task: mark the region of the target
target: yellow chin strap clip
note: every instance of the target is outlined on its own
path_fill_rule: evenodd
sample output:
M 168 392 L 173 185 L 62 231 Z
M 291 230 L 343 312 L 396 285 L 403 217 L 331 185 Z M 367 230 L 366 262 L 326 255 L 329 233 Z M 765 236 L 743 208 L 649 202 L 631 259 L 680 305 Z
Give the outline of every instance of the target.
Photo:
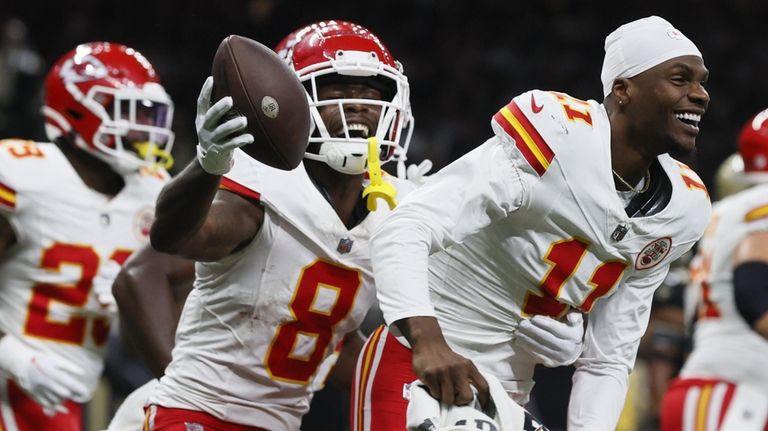
M 380 198 L 385 200 L 391 210 L 395 208 L 396 204 L 395 198 L 397 191 L 393 185 L 383 180 L 382 175 L 382 171 L 379 156 L 379 145 L 376 137 L 370 137 L 368 140 L 368 172 L 370 183 L 365 188 L 362 194 L 363 198 L 367 196 L 367 209 L 370 211 L 375 211 L 377 207 L 377 199 Z
M 154 164 L 167 170 L 173 166 L 174 162 L 174 158 L 170 152 L 159 148 L 155 143 L 148 141 L 134 142 L 133 145 L 139 157 L 146 160 L 149 156 L 154 156 L 157 160 Z

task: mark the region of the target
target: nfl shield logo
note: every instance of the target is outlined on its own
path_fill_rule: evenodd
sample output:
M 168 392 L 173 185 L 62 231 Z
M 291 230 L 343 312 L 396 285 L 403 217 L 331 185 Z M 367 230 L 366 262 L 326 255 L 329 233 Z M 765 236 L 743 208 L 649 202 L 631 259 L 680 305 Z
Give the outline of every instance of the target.
M 611 238 L 615 241 L 621 241 L 625 236 L 628 232 L 628 230 L 627 226 L 620 224 L 615 228 L 615 229 L 611 235 Z
M 185 427 L 186 431 L 205 431 L 204 426 L 198 423 L 189 422 L 185 422 Z
M 354 241 L 349 238 L 342 238 L 339 242 L 338 246 L 337 247 L 337 251 L 342 254 L 345 254 L 350 252 Z

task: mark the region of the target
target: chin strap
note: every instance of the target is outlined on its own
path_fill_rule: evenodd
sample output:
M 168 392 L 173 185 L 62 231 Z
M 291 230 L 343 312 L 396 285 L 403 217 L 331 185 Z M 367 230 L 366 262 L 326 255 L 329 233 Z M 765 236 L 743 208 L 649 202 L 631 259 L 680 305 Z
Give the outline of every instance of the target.
M 174 164 L 174 158 L 170 152 L 159 148 L 156 144 L 148 141 L 144 141 L 142 142 L 137 142 L 133 144 L 138 154 L 141 158 L 146 160 L 148 155 L 156 156 L 157 160 L 155 164 L 167 170 Z
M 375 211 L 377 207 L 377 198 L 384 199 L 391 211 L 396 205 L 395 197 L 398 192 L 393 185 L 383 180 L 382 175 L 382 171 L 379 156 L 379 145 L 376 137 L 370 137 L 368 140 L 368 172 L 370 183 L 365 188 L 362 194 L 363 198 L 367 196 L 367 209 L 370 211 Z

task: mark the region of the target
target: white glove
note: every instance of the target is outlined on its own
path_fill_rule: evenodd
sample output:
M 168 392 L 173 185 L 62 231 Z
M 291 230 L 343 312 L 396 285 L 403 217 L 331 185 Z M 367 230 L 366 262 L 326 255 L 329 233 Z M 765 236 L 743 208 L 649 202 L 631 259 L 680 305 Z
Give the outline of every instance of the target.
M 424 183 L 428 177 L 427 174 L 433 167 L 433 163 L 429 159 L 425 159 L 417 165 L 413 164 L 409 165 L 406 169 L 406 178 L 418 187 L 424 184 Z
M 46 355 L 35 351 L 13 336 L 7 334 L 0 338 L 0 370 L 8 375 L 35 401 L 43 407 L 45 413 L 50 416 L 58 412 L 66 413 L 67 409 L 61 404 L 66 400 L 72 400 L 83 403 L 89 399 L 89 389 L 81 382 L 84 372 L 76 367 L 50 355 Z
M 540 315 L 521 321 L 515 333 L 515 343 L 526 350 L 542 364 L 548 367 L 554 367 L 572 364 L 581 354 L 583 349 L 583 339 L 584 331 L 582 313 L 572 310 L 567 315 L 566 322 L 561 322 L 550 317 Z
M 213 86 L 213 78 L 209 76 L 202 87 L 197 103 L 197 114 L 195 122 L 199 142 L 197 146 L 197 159 L 205 171 L 214 175 L 223 175 L 231 169 L 234 150 L 244 145 L 252 143 L 255 139 L 252 135 L 245 133 L 235 133 L 244 130 L 247 125 L 247 119 L 241 115 L 220 124 L 223 117 L 234 105 L 231 97 L 227 96 L 218 101 L 210 107 L 210 99 Z
M 96 296 L 97 300 L 102 307 L 116 313 L 117 310 L 117 305 L 115 299 L 112 294 L 112 286 L 122 266 L 113 260 L 107 260 L 99 269 L 92 282 L 93 286 L 93 291 Z

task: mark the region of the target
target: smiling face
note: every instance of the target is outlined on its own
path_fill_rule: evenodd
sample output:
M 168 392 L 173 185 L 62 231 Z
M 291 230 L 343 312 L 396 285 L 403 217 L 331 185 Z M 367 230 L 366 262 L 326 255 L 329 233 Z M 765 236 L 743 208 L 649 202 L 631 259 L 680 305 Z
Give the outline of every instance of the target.
M 365 138 L 375 135 L 382 106 L 373 104 L 342 102 L 344 118 L 340 114 L 340 109 L 338 104 L 318 107 L 320 114 L 331 137 L 345 137 L 345 121 L 350 137 Z M 380 91 L 364 84 L 333 83 L 320 86 L 318 90 L 318 97 L 319 101 L 328 100 L 361 99 L 382 100 L 382 95 Z
M 699 132 L 699 123 L 709 103 L 709 95 L 705 88 L 709 73 L 700 57 L 696 56 L 680 56 L 662 63 L 630 79 L 626 92 L 629 102 L 625 108 L 626 115 L 631 119 L 630 132 L 633 137 L 639 138 L 638 142 L 648 146 L 647 150 L 655 154 L 668 153 L 674 156 L 688 155 L 695 150 L 695 140 Z
M 379 158 L 383 163 L 391 158 L 395 148 L 376 134 L 382 122 L 382 113 L 385 103 L 382 99 L 382 92 L 373 85 L 367 85 L 364 80 L 344 78 L 319 84 L 317 88 L 317 101 L 313 104 L 317 110 L 316 121 L 322 121 L 317 126 L 308 146 L 305 158 L 322 161 L 341 173 L 355 175 L 363 173 L 367 169 L 369 138 L 377 136 L 379 145 Z M 381 131 L 388 130 L 385 125 Z

